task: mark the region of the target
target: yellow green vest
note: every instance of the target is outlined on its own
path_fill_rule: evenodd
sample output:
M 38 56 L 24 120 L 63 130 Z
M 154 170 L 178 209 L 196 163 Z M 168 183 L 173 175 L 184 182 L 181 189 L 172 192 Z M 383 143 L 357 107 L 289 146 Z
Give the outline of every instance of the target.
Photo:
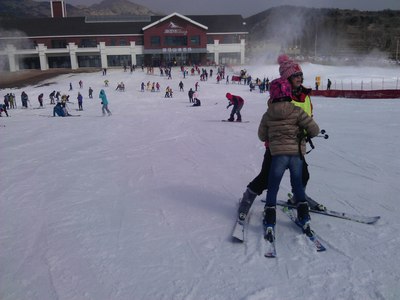
M 311 100 L 309 96 L 307 95 L 304 101 L 305 102 L 300 102 L 293 100 L 290 102 L 292 103 L 296 106 L 297 106 L 303 109 L 308 115 L 312 117 L 312 111 Z M 304 130 L 305 135 L 306 134 L 306 130 Z
M 297 106 L 301 108 L 310 116 L 312 116 L 312 111 L 311 100 L 309 96 L 307 95 L 304 102 L 300 102 L 293 100 L 290 102 Z

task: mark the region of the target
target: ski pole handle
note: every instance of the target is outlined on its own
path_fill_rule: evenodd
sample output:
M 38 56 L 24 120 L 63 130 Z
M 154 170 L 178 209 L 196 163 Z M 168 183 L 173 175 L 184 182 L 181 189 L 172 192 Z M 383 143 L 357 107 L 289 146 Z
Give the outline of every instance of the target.
M 320 132 L 320 133 L 321 134 L 316 137 L 321 137 L 325 139 L 327 139 L 330 137 L 328 136 L 330 135 L 326 134 L 326 130 L 322 129 Z
M 325 138 L 323 139 L 328 139 L 329 137 L 329 135 L 327 134 L 323 134 L 325 135 L 318 135 L 315 137 Z

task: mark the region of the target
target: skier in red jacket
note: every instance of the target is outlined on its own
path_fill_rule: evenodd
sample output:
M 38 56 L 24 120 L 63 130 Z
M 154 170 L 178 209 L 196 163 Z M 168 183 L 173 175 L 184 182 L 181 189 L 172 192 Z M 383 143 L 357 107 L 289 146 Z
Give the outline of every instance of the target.
M 229 118 L 228 121 L 233 122 L 234 120 L 234 116 L 236 113 L 237 117 L 236 121 L 239 122 L 241 122 L 242 121 L 240 112 L 244 104 L 244 100 L 240 96 L 229 94 L 231 93 L 227 93 L 226 96 L 226 97 L 229 101 L 229 106 L 228 104 L 227 109 L 231 106 L 233 105 L 233 107 Z

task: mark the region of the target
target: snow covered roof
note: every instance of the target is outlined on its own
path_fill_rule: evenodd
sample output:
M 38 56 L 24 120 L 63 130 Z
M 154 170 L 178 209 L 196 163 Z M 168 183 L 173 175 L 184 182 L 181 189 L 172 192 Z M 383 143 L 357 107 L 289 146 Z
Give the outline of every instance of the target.
M 22 31 L 27 37 L 50 36 L 65 36 L 88 35 L 108 35 L 112 34 L 129 35 L 142 35 L 144 30 L 156 25 L 174 16 L 181 18 L 204 29 L 209 33 L 239 33 L 237 32 L 249 33 L 241 15 L 196 15 L 184 16 L 178 13 L 174 13 L 164 17 L 160 16 L 151 16 L 150 21 L 146 19 L 137 20 L 133 22 L 131 20 L 121 19 L 112 21 L 108 20 L 93 22 L 93 20 L 82 17 L 54 18 L 26 18 L 0 19 L 0 26 L 3 30 L 1 38 L 6 38 L 15 36 L 15 30 Z
M 157 21 L 150 24 L 142 28 L 143 32 L 144 31 L 171 18 L 176 16 L 189 22 L 206 30 L 208 30 L 208 27 L 197 22 L 189 18 L 178 13 L 175 12 L 162 18 Z

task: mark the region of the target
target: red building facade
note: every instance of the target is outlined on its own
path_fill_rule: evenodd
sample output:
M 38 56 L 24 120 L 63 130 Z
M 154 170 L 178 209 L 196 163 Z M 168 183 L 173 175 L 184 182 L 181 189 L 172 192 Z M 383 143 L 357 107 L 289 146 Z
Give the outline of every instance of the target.
M 208 27 L 194 21 L 184 16 L 175 13 L 159 20 L 143 28 L 144 40 L 145 64 L 156 64 L 167 61 L 177 64 L 185 63 L 189 64 L 193 61 L 205 63 L 207 59 L 207 33 Z
M 0 37 L 0 59 L 6 63 L 5 68 L 14 71 L 22 69 L 33 69 L 66 68 L 97 67 L 106 68 L 133 64 L 150 66 L 173 65 L 212 64 L 243 64 L 245 60 L 245 47 L 248 33 L 244 19 L 239 15 L 205 15 L 185 16 L 178 13 L 173 13 L 167 16 L 139 16 L 121 17 L 117 16 L 85 17 L 56 17 L 56 9 L 62 9 L 64 1 L 52 1 L 52 18 L 24 19 L 0 19 L 0 27 L 4 28 L 9 35 L 5 34 Z M 23 37 L 13 36 L 15 31 L 23 33 Z

